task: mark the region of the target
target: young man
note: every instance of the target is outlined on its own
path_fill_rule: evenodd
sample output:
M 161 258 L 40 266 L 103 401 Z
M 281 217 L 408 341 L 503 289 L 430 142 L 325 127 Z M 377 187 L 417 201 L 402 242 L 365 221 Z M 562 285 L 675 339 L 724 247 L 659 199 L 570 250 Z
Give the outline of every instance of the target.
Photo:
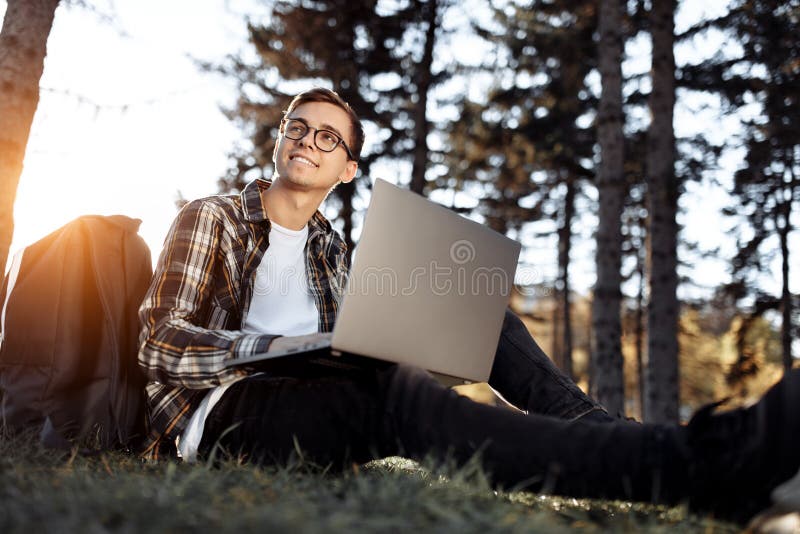
M 488 473 L 499 486 L 520 486 L 567 495 L 672 502 L 685 501 L 707 510 L 748 515 L 767 504 L 770 490 L 796 473 L 800 464 L 800 423 L 795 413 L 800 402 L 800 374 L 790 374 L 753 408 L 722 414 L 700 413 L 687 427 L 643 425 L 614 420 L 555 369 L 514 316 L 507 312 L 489 384 L 528 415 L 478 404 L 443 387 L 422 369 L 399 365 L 355 372 L 334 372 L 311 368 L 300 376 L 251 375 L 226 368 L 228 360 L 291 345 L 332 331 L 347 270 L 344 243 L 317 209 L 334 185 L 354 179 L 364 134 L 355 112 L 332 91 L 316 89 L 297 95 L 285 113 L 274 154 L 275 172 L 272 183 L 258 180 L 249 184 L 239 196 L 218 196 L 191 202 L 181 211 L 169 233 L 149 291 L 139 313 L 143 325 L 139 360 L 148 375 L 150 440 L 145 454 L 155 458 L 176 446 L 185 459 L 206 455 L 216 444 L 256 462 L 285 462 L 300 446 L 305 457 L 321 465 L 340 466 L 398 453 L 413 458 L 450 456 L 463 463 L 478 452 Z

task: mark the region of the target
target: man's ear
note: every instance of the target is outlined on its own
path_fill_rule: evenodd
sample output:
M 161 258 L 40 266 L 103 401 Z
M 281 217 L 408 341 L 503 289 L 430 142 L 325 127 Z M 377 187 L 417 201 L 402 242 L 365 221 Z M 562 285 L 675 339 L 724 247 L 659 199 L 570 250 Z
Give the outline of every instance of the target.
M 339 177 L 339 181 L 343 183 L 348 183 L 352 181 L 356 174 L 358 169 L 358 163 L 352 160 L 348 160 L 342 173 Z

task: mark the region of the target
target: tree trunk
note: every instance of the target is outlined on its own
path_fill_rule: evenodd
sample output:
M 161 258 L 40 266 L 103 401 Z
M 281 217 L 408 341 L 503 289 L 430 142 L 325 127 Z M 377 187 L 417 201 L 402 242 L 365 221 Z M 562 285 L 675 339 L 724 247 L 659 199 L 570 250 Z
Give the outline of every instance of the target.
M 558 232 L 558 275 L 559 287 L 557 309 L 559 314 L 555 321 L 558 325 L 559 345 L 560 351 L 556 357 L 558 365 L 569 377 L 573 378 L 573 366 L 572 355 L 573 349 L 570 298 L 570 288 L 569 273 L 572 227 L 575 209 L 576 186 L 573 178 L 567 177 L 564 183 L 567 187 L 564 202 L 563 220 L 562 225 Z
M 789 261 L 788 232 L 780 231 L 779 236 L 781 241 L 782 263 L 782 296 L 781 300 L 782 316 L 781 342 L 782 348 L 782 357 L 784 369 L 787 372 L 791 370 L 793 365 L 792 350 L 792 297 L 789 287 Z
M 340 219 L 343 221 L 343 237 L 347 247 L 348 253 L 348 259 L 351 260 L 355 245 L 352 235 L 353 233 L 353 217 L 354 213 L 352 200 L 355 194 L 355 181 L 345 183 L 341 183 L 336 187 L 337 195 L 341 202 L 341 208 L 339 214 Z
M 674 170 L 675 146 L 673 119 L 675 98 L 674 19 L 676 0 L 653 0 L 650 18 L 652 37 L 652 91 L 650 97 L 652 120 L 648 131 L 647 153 L 650 233 L 649 267 L 650 271 L 650 296 L 648 308 L 648 358 L 644 421 L 658 423 L 670 423 L 679 421 L 678 317 L 680 308 L 677 298 L 677 237 L 678 229 L 676 219 L 678 192 L 678 185 Z
M 781 333 L 782 359 L 785 372 L 791 371 L 793 365 L 792 350 L 792 313 L 793 309 L 792 295 L 790 291 L 789 248 L 788 240 L 791 229 L 791 209 L 793 200 L 794 184 L 790 183 L 783 191 L 783 200 L 779 207 L 780 212 L 779 216 L 781 220 L 778 225 L 778 233 L 780 242 L 782 266 L 782 294 L 781 299 L 782 321 Z M 789 165 L 794 165 L 791 159 Z
M 0 35 L 0 138 L 0 268 L 4 269 L 13 235 L 13 207 L 31 127 L 39 99 L 39 81 L 43 72 L 47 41 L 59 0 L 9 0 Z
M 645 268 L 646 258 L 643 250 L 636 250 L 637 262 L 637 275 L 639 279 L 636 299 L 635 322 L 635 335 L 638 394 L 639 415 L 640 421 L 644 415 L 645 364 L 644 366 L 644 314 Z
M 551 342 L 550 355 L 554 362 L 561 370 L 565 370 L 563 344 L 563 339 L 562 330 L 563 326 L 561 318 L 561 305 L 560 292 L 557 282 L 554 287 L 554 294 L 552 316 L 552 323 Z
M 357 81 L 359 77 L 359 72 L 349 56 L 352 43 L 355 38 L 355 25 L 345 25 L 346 32 L 336 32 L 335 39 L 339 53 L 338 60 L 348 67 L 336 71 L 336 77 L 332 79 L 335 91 L 347 102 L 357 102 L 360 96 Z M 343 236 L 348 252 L 348 260 L 351 261 L 355 246 L 353 238 L 353 219 L 354 213 L 353 202 L 356 192 L 356 184 L 358 180 L 352 180 L 351 182 L 338 184 L 332 191 L 340 201 L 341 205 L 338 216 L 343 222 Z M 360 171 L 363 176 L 369 176 L 369 164 L 362 161 L 360 165 Z
M 602 78 L 602 89 L 598 117 L 598 137 L 601 153 L 601 161 L 597 179 L 599 203 L 599 220 L 596 241 L 596 262 L 597 278 L 592 306 L 592 343 L 593 395 L 612 414 L 624 414 L 624 386 L 623 363 L 621 348 L 621 258 L 622 250 L 621 219 L 625 190 L 621 60 L 622 62 L 621 0 L 604 0 L 600 3 L 599 22 L 600 41 L 598 53 L 599 67 Z
M 410 190 L 423 195 L 426 181 L 425 177 L 428 160 L 428 152 L 427 137 L 430 129 L 430 125 L 427 119 L 427 112 L 428 95 L 432 79 L 431 69 L 433 60 L 433 53 L 437 23 L 437 0 L 429 0 L 422 5 L 425 20 L 427 24 L 425 42 L 422 60 L 417 67 L 416 85 L 417 93 L 417 100 L 414 112 L 414 133 L 415 145 Z

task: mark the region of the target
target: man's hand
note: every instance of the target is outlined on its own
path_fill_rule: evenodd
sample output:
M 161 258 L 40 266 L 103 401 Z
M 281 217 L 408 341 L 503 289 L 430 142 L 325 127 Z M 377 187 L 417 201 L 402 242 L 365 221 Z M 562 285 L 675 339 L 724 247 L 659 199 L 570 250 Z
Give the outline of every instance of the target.
M 332 333 L 314 333 L 300 336 L 284 336 L 273 339 L 268 348 L 268 352 L 277 351 L 284 351 L 297 352 L 303 350 L 323 341 L 330 341 L 332 337 Z

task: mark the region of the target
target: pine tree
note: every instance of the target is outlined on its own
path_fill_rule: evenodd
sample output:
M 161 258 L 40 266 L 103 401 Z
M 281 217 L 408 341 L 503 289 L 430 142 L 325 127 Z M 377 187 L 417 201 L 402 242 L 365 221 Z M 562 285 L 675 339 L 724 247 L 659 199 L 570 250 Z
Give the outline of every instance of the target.
M 790 267 L 789 235 L 793 232 L 792 218 L 800 209 L 800 75 L 800 44 L 796 38 L 800 29 L 800 1 L 740 0 L 733 4 L 727 14 L 690 30 L 689 36 L 717 28 L 739 45 L 726 50 L 741 49 L 741 53 L 718 54 L 702 63 L 682 70 L 682 82 L 689 87 L 716 93 L 723 97 L 728 111 L 733 112 L 746 106 L 752 109 L 754 104 L 761 108 L 757 116 L 744 122 L 743 145 L 747 153 L 743 167 L 735 173 L 732 191 L 734 204 L 724 211 L 738 222 L 739 248 L 731 263 L 733 279 L 727 290 L 742 304 L 749 303 L 748 317 L 739 332 L 740 347 L 747 332 L 747 326 L 768 310 L 780 310 L 782 321 L 781 335 L 784 367 L 792 367 L 791 342 L 798 327 L 794 323 L 796 296 L 789 291 Z M 780 295 L 771 294 L 761 289 L 759 274 L 768 271 L 770 260 L 775 255 L 780 256 Z M 738 367 L 748 368 L 747 354 L 741 353 Z
M 594 175 L 593 153 L 594 133 L 590 118 L 596 107 L 596 98 L 586 84 L 586 77 L 596 66 L 593 34 L 596 29 L 595 3 L 583 0 L 555 3 L 537 0 L 512 2 L 495 8 L 493 21 L 478 22 L 474 31 L 497 47 L 496 61 L 484 68 L 494 76 L 496 83 L 483 102 L 462 102 L 459 121 L 451 127 L 449 147 L 450 177 L 455 178 L 462 188 L 475 191 L 480 200 L 476 211 L 490 227 L 500 232 L 522 229 L 521 239 L 525 239 L 524 224 L 548 218 L 557 221 L 558 251 L 558 339 L 552 355 L 565 371 L 571 374 L 571 345 L 569 265 L 572 239 L 577 218 L 576 204 Z

